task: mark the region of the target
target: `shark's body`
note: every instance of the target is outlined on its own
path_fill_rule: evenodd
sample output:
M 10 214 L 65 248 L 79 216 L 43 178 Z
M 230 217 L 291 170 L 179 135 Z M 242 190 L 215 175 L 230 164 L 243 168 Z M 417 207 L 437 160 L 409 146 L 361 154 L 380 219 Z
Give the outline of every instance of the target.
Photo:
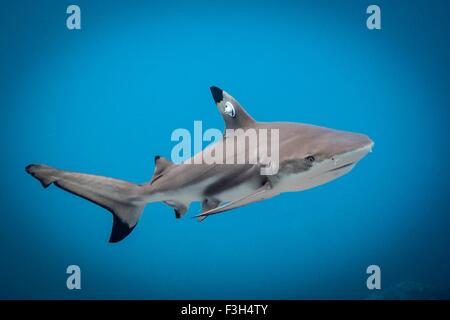
M 218 108 L 224 118 L 227 129 L 277 130 L 279 134 L 279 152 L 278 165 L 275 174 L 265 175 L 261 174 L 263 163 L 247 161 L 241 164 L 203 163 L 205 152 L 210 155 L 210 148 L 223 150 L 225 158 L 238 157 L 240 152 L 251 155 L 255 152 L 249 144 L 244 144 L 242 148 L 232 153 L 227 153 L 226 145 L 228 140 L 236 137 L 224 135 L 223 138 L 182 164 L 175 164 L 159 156 L 155 157 L 155 172 L 150 183 L 140 185 L 116 179 L 60 170 L 44 165 L 31 165 L 26 168 L 27 172 L 38 178 L 45 188 L 53 183 L 59 187 L 95 203 L 112 212 L 114 219 L 110 242 L 120 241 L 132 231 L 147 203 L 161 201 L 174 208 L 177 219 L 183 217 L 191 202 L 202 201 L 202 213 L 197 216 L 200 221 L 208 216 L 230 210 L 250 203 L 270 198 L 281 193 L 308 189 L 335 179 L 349 172 L 373 147 L 373 142 L 365 135 L 324 128 L 300 123 L 276 122 L 257 122 L 251 118 L 235 99 L 217 87 L 211 87 L 212 94 Z

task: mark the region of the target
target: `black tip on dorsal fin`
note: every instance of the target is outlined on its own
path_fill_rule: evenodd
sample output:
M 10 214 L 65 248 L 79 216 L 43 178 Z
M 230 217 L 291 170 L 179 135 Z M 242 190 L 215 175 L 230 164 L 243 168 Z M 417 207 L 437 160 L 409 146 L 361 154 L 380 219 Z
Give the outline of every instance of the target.
M 256 122 L 245 110 L 240 104 L 239 102 L 226 92 L 215 86 L 210 87 L 212 95 L 217 107 L 223 118 L 225 122 L 226 129 L 234 129 L 250 127 L 254 126 Z
M 211 86 L 210 88 L 214 101 L 217 103 L 221 102 L 223 99 L 223 90 L 215 86 Z

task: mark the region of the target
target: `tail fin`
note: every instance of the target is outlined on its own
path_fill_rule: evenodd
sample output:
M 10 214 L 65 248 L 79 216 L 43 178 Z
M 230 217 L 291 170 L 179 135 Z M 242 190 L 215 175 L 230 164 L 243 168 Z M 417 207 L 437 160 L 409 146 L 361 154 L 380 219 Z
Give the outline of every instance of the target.
M 26 167 L 26 171 L 40 181 L 42 185 L 46 188 L 53 183 L 60 188 L 90 201 L 110 211 L 113 215 L 113 225 L 109 241 L 113 243 L 120 241 L 130 234 L 136 225 L 143 211 L 145 204 L 133 202 L 139 195 L 142 187 L 136 184 L 116 179 L 86 174 L 64 171 L 45 165 L 30 165 Z

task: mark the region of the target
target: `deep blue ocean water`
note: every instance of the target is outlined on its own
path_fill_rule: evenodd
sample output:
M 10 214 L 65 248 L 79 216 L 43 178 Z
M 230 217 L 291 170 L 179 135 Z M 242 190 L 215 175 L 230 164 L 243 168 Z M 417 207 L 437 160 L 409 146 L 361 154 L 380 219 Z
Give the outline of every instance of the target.
M 0 71 L 1 223 L 0 298 L 141 298 L 182 298 L 363 299 L 375 295 L 366 288 L 366 267 L 372 264 L 380 265 L 382 289 L 377 297 L 392 297 L 395 290 L 407 291 L 403 298 L 414 298 L 417 291 L 425 298 L 450 297 L 449 123 L 450 91 L 448 1 L 377 1 L 382 13 L 382 30 L 368 31 L 365 10 L 370 3 L 365 1 L 198 1 L 78 1 L 82 14 L 82 30 L 69 31 L 66 27 L 68 1 L 3 1 L 0 6 Z M 42 163 L 69 170 L 111 176 L 140 183 L 151 180 L 154 155 L 171 156 L 171 132 L 177 128 L 192 129 L 194 120 L 202 120 L 204 128 L 224 128 L 208 89 L 214 84 L 233 94 L 258 121 L 296 121 L 368 134 L 375 142 L 374 152 L 361 161 L 351 173 L 333 182 L 304 192 L 287 194 L 213 217 L 201 223 L 189 218 L 199 212 L 199 204 L 192 206 L 186 218 L 176 221 L 172 209 L 160 203 L 148 205 L 135 231 L 119 244 L 108 244 L 112 217 L 107 211 L 53 186 L 45 190 L 23 170 L 29 163 Z M 66 266 L 78 264 L 82 271 L 82 289 L 70 291 L 66 288 Z

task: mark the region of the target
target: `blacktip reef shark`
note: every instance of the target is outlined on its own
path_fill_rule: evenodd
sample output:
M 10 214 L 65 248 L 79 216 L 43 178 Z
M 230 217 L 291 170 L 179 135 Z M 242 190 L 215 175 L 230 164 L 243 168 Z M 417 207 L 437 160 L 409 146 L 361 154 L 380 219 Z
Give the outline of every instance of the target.
M 176 218 L 181 218 L 187 211 L 190 204 L 195 201 L 202 201 L 202 212 L 196 216 L 200 221 L 211 215 L 217 214 L 255 202 L 271 198 L 282 193 L 304 190 L 323 184 L 342 176 L 352 170 L 358 162 L 370 152 L 375 143 L 366 135 L 299 123 L 279 122 L 256 122 L 231 95 L 216 87 L 210 88 L 215 103 L 225 122 L 226 129 L 279 129 L 279 166 L 275 175 L 261 175 L 261 163 L 227 164 L 196 164 L 198 160 L 211 145 L 223 147 L 228 138 L 225 133 L 222 139 L 208 146 L 189 160 L 177 165 L 160 156 L 155 156 L 155 167 L 153 177 L 149 183 L 137 184 L 112 178 L 60 170 L 43 164 L 34 164 L 26 167 L 26 171 L 39 180 L 46 189 L 52 183 L 60 188 L 90 201 L 110 211 L 113 215 L 113 226 L 109 241 L 118 242 L 125 238 L 135 227 L 147 203 L 162 201 L 174 209 Z M 255 152 L 246 146 L 245 152 Z

